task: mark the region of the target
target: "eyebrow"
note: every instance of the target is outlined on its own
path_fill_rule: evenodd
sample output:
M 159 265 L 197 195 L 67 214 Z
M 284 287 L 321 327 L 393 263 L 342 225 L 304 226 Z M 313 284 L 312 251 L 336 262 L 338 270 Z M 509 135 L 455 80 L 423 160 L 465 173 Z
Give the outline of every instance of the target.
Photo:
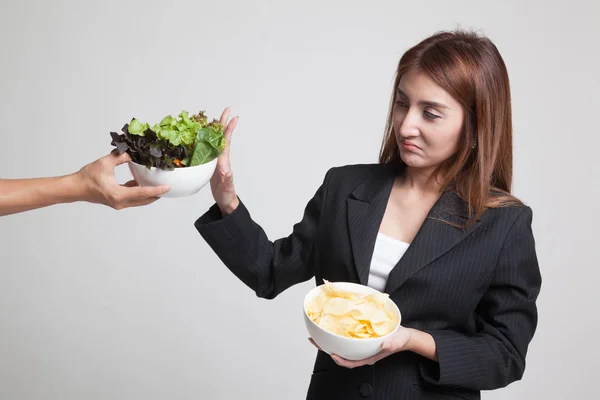
M 423 100 L 418 102 L 419 105 L 449 110 L 449 107 L 443 104 L 437 102 L 429 101 L 425 101 Z M 403 92 L 399 89 L 397 89 L 397 95 L 399 96 L 408 98 L 408 96 Z

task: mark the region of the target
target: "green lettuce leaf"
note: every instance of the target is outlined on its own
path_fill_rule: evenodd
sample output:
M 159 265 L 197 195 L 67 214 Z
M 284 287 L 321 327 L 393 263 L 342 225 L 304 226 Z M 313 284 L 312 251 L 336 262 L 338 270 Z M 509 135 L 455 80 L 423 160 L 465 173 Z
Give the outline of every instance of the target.
M 169 115 L 164 118 L 157 124 L 152 127 L 152 130 L 156 132 L 159 138 L 167 140 L 175 146 L 183 145 L 190 146 L 194 143 L 198 131 L 201 127 L 200 123 L 189 118 L 189 113 L 184 110 L 179 114 L 178 118 Z
M 128 130 L 130 134 L 144 136 L 144 132 L 149 129 L 149 124 L 147 123 L 143 123 L 137 119 L 133 118 L 131 122 L 130 122 Z
M 221 153 L 226 145 L 226 141 L 223 133 L 221 124 L 214 122 L 198 131 L 194 145 L 189 165 L 194 166 L 204 164 L 218 157 Z

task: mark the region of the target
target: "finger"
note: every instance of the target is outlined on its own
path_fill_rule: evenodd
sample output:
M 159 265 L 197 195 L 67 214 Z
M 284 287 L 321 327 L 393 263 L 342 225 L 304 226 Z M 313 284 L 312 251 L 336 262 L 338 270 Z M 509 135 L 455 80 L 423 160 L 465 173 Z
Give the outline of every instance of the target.
M 221 116 L 220 121 L 221 124 L 224 128 L 227 124 L 227 121 L 229 117 L 231 107 L 226 107 L 228 108 L 225 108 Z
M 226 137 L 228 144 L 230 140 L 233 132 L 237 124 L 239 118 L 240 117 L 236 116 L 228 123 L 225 129 L 224 133 L 225 139 Z
M 338 365 L 347 368 L 351 369 L 354 368 L 364 365 L 361 361 L 353 361 L 347 360 L 341 357 L 334 354 L 330 354 L 334 362 Z
M 383 350 L 375 355 L 361 360 L 348 360 L 334 354 L 331 355 L 333 359 L 338 365 L 343 366 L 347 368 L 354 368 L 365 365 L 373 365 L 378 361 L 388 356 L 390 353 Z
M 122 207 L 120 208 L 127 208 L 138 207 L 148 205 L 160 199 L 159 197 L 155 197 L 153 198 L 149 198 L 142 200 L 132 201 L 126 202 L 120 206 Z
M 346 362 L 346 360 L 334 354 L 331 354 L 331 357 L 335 363 L 341 366 L 345 366 Z
M 309 342 L 312 343 L 313 347 L 314 345 L 318 350 L 323 351 L 316 343 L 312 338 L 308 338 Z
M 127 153 L 119 154 L 117 150 L 112 152 L 107 156 L 106 156 L 112 166 L 117 166 L 125 163 L 131 161 L 131 156 Z
M 160 186 L 139 186 L 123 188 L 122 193 L 122 199 L 124 203 L 131 202 L 142 201 L 148 199 L 156 198 L 161 195 L 164 194 L 170 190 L 170 187 L 167 185 L 162 185 Z
M 365 360 L 361 360 L 355 361 L 347 360 L 334 354 L 331 355 L 331 356 L 335 363 L 339 365 L 340 366 L 351 369 L 359 367 L 368 364 Z
M 136 187 L 140 185 L 135 181 L 135 180 L 131 180 L 120 186 L 129 187 Z
M 239 117 L 234 117 L 229 123 L 226 128 L 224 132 L 224 136 L 226 140 L 226 145 L 223 151 L 223 152 L 227 158 L 230 152 L 230 147 L 232 134 L 237 124 L 238 118 Z

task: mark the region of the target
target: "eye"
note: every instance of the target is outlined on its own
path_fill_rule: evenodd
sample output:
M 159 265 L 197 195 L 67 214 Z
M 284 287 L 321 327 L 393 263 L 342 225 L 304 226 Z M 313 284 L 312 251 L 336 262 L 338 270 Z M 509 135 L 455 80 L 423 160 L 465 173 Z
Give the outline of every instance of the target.
M 407 103 L 401 100 L 397 100 L 396 102 L 396 106 L 397 105 L 400 107 L 404 108 L 408 108 L 409 107 Z
M 433 120 L 441 117 L 428 111 L 424 111 L 424 116 L 428 119 Z

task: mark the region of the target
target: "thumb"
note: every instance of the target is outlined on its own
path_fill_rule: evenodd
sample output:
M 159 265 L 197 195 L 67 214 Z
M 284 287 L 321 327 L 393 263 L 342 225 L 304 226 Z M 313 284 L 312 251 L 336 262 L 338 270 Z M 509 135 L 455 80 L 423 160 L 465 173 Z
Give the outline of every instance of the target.
M 391 351 L 393 346 L 389 341 L 384 341 L 381 346 L 381 351 Z
M 228 172 L 224 174 L 223 181 L 224 183 L 228 185 L 232 185 L 233 183 L 233 175 L 232 171 L 228 171 Z
M 107 156 L 106 156 L 110 162 L 112 166 L 117 166 L 125 163 L 131 161 L 131 156 L 127 153 L 126 152 L 121 154 L 119 154 L 118 150 L 114 150 Z

